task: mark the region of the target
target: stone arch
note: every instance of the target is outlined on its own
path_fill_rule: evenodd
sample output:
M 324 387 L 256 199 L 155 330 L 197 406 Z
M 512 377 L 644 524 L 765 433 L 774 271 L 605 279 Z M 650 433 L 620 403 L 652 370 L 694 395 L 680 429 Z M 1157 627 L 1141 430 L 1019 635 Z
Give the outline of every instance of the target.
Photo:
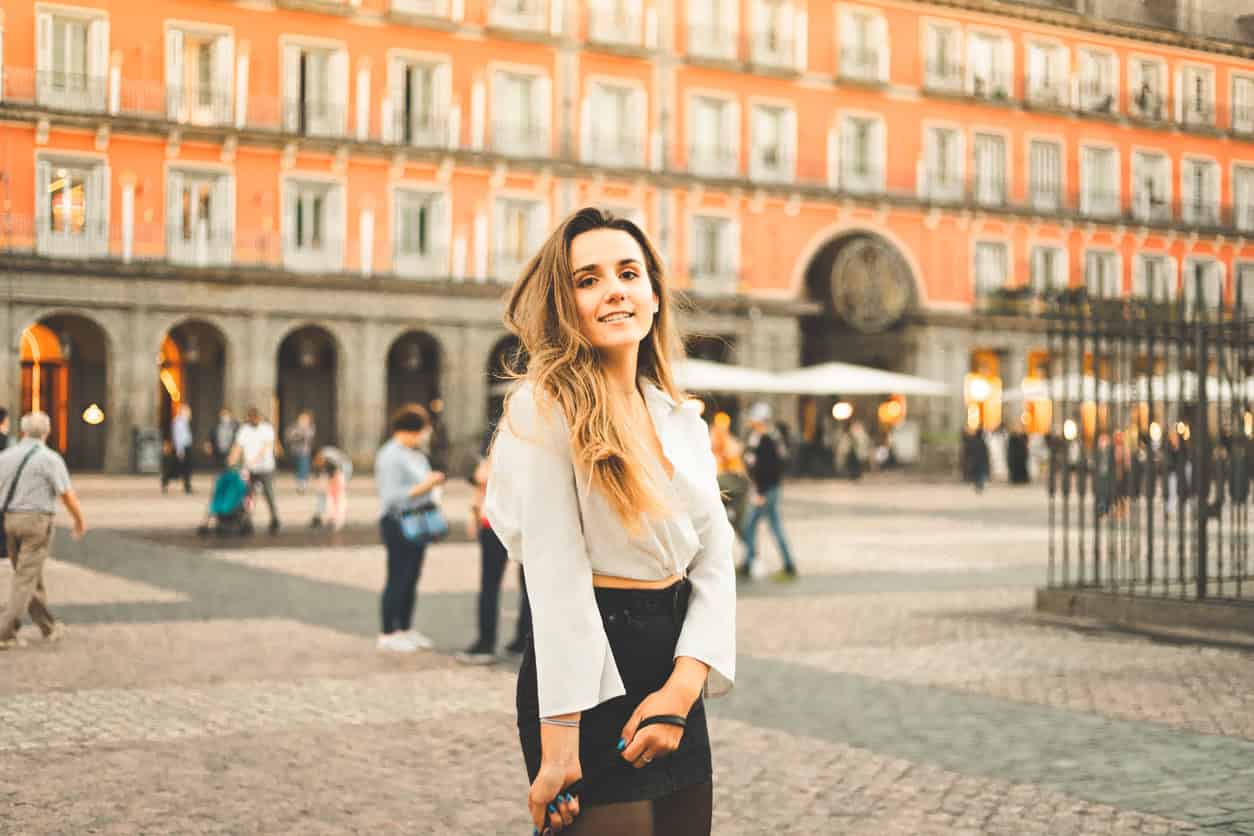
M 386 355 L 387 412 L 389 416 L 399 407 L 408 403 L 419 403 L 435 415 L 443 411 L 441 380 L 443 375 L 444 349 L 439 339 L 428 331 L 410 327 L 394 337 L 389 344 Z
M 487 412 L 488 426 L 493 428 L 503 415 L 505 395 L 510 379 L 503 372 L 512 365 L 516 371 L 523 371 L 517 365 L 516 357 L 521 344 L 517 336 L 507 333 L 495 341 L 488 355 L 485 370 L 487 378 Z M 521 362 L 525 364 L 525 356 Z
M 341 387 L 349 361 L 342 350 L 343 342 L 333 329 L 321 323 L 301 323 L 288 328 L 274 345 L 273 355 L 276 371 L 274 398 L 270 418 L 279 434 L 294 421 L 301 411 L 311 411 L 317 430 L 315 444 L 339 444 Z
M 789 284 L 790 293 L 795 297 L 804 296 L 807 291 L 807 276 L 814 261 L 824 250 L 834 245 L 839 246 L 852 238 L 863 236 L 878 239 L 890 246 L 903 261 L 913 284 L 914 296 L 917 305 L 925 305 L 928 300 L 925 284 L 922 279 L 923 273 L 916 255 L 905 242 L 887 228 L 840 221 L 821 229 L 811 238 L 795 261 Z
M 226 332 L 208 318 L 197 316 L 184 316 L 162 330 L 161 344 L 157 347 L 157 422 L 163 437 L 168 437 L 176 405 L 187 404 L 192 408 L 191 423 L 193 437 L 198 443 L 207 438 L 221 408 L 227 405 L 227 376 L 233 356 L 230 340 Z M 199 444 L 194 449 L 193 458 L 200 458 Z

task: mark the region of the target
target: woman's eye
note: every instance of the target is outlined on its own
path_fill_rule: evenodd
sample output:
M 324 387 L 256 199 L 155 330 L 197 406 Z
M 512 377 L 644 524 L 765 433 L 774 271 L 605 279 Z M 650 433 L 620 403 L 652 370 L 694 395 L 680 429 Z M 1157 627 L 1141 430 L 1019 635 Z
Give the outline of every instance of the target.
M 578 280 L 576 284 L 577 288 L 583 288 L 590 287 L 595 281 L 595 277 L 591 276 L 584 276 Z
M 638 278 L 637 272 L 633 270 L 628 270 L 621 273 L 621 278 L 626 279 L 633 279 Z

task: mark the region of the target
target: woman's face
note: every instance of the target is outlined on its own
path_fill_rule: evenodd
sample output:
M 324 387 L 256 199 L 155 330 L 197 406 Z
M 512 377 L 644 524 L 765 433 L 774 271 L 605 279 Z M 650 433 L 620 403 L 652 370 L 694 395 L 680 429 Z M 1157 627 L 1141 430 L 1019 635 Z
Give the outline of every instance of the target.
M 570 261 L 573 267 L 572 280 L 581 333 L 596 350 L 605 351 L 639 346 L 651 329 L 659 299 L 653 288 L 641 247 L 630 234 L 622 230 L 603 228 L 582 233 L 573 239 L 570 246 Z

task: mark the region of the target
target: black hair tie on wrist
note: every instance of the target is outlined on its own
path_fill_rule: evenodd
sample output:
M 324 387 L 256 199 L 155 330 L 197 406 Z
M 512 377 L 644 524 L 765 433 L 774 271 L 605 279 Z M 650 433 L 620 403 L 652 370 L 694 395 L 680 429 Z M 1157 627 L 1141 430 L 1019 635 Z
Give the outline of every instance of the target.
M 647 726 L 654 725 L 670 725 L 682 728 L 686 728 L 686 718 L 678 715 L 656 715 L 644 719 L 638 724 L 637 731 Z

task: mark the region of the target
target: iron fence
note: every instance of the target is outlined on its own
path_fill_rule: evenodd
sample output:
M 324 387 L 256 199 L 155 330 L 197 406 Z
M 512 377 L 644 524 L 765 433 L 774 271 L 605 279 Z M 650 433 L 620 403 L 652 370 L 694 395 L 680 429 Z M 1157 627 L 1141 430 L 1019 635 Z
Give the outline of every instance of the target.
M 1119 594 L 1197 599 L 1220 598 L 1254 601 L 1254 579 L 1250 573 L 1250 495 L 1254 458 L 1254 326 L 1242 284 L 1236 282 L 1232 298 L 1208 295 L 1202 274 L 1188 277 L 1195 291 L 1178 300 L 1164 283 L 1140 299 L 1102 299 L 1074 290 L 1052 300 L 1044 314 L 1048 322 L 1049 379 L 1043 400 L 1050 410 L 1048 497 L 1049 515 L 1048 583 L 1052 587 L 1098 589 Z

